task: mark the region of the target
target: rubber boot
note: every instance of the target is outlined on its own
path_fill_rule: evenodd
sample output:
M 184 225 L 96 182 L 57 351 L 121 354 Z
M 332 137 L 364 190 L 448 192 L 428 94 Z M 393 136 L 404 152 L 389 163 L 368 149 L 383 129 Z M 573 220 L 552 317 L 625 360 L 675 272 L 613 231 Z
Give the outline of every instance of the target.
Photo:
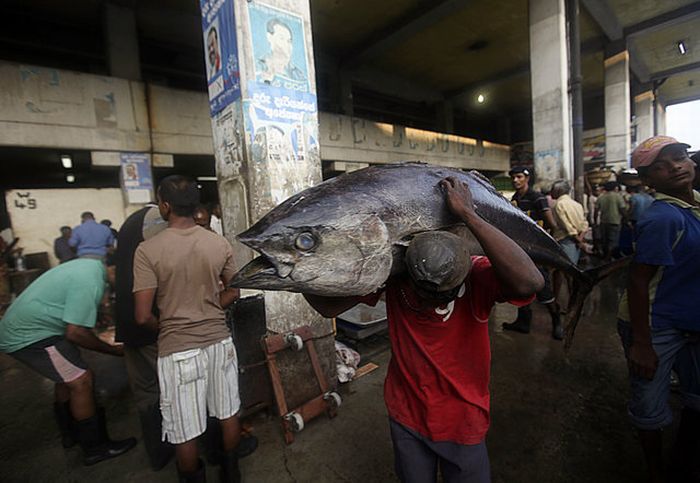
M 257 449 L 258 445 L 258 440 L 256 436 L 252 435 L 248 435 L 246 436 L 242 436 L 238 445 L 236 449 L 239 459 L 247 456 L 253 453 Z
M 525 307 L 518 307 L 518 315 L 515 321 L 511 323 L 503 323 L 502 326 L 503 330 L 515 331 L 526 334 L 530 333 L 530 328 L 532 317 L 532 309 L 529 306 Z
M 205 467 L 201 458 L 198 462 L 198 469 L 193 472 L 183 472 L 178 469 L 178 473 L 179 483 L 206 483 L 206 474 Z
M 697 483 L 700 479 L 700 464 L 697 462 L 700 457 L 700 412 L 687 408 L 682 409 L 681 417 L 676 440 L 674 447 L 672 459 L 672 472 L 675 477 L 673 481 L 680 482 L 689 482 Z
M 239 466 L 239 457 L 236 449 L 222 454 L 221 464 L 221 483 L 241 483 L 241 476 Z
M 158 405 L 151 405 L 144 411 L 140 411 L 139 414 L 141 424 L 143 441 L 149 460 L 150 465 L 153 471 L 159 471 L 171 460 L 174 455 L 174 447 L 169 443 L 162 441 L 162 417 Z
M 211 416 L 207 418 L 207 425 L 202 442 L 204 446 L 204 452 L 207 463 L 211 465 L 220 465 L 223 453 L 222 434 L 220 423 L 218 419 Z
M 55 401 L 53 408 L 56 421 L 61 434 L 63 448 L 72 448 L 77 442 L 77 436 L 75 433 L 74 422 L 70 410 L 69 402 L 60 403 Z
M 85 420 L 76 421 L 76 425 L 79 442 L 84 454 L 83 462 L 85 466 L 90 466 L 125 453 L 136 445 L 136 438 L 129 438 L 124 440 L 114 441 L 110 440 L 107 434 L 106 427 L 106 422 L 103 417 L 100 417 L 100 410 L 98 414 Z
M 564 331 L 561 323 L 560 314 L 558 313 L 552 313 L 552 331 L 551 335 L 553 339 L 558 340 L 563 340 L 564 336 Z

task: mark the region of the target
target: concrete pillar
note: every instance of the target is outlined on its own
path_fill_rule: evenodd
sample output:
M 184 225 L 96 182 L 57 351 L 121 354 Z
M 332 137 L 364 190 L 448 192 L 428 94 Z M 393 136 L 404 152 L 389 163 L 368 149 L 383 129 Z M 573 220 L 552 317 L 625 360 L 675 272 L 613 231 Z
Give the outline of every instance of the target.
M 138 39 L 134 10 L 129 8 L 116 5 L 107 2 L 104 7 L 103 16 L 105 41 L 109 72 L 111 76 L 119 77 L 132 80 L 141 80 L 140 58 L 139 54 Z
M 656 109 L 656 135 L 666 135 L 666 109 L 664 104 L 657 98 Z
M 629 166 L 629 157 L 631 150 L 630 121 L 631 117 L 630 94 L 629 57 L 628 51 L 624 50 L 605 59 L 604 63 L 605 73 L 605 110 L 606 166 L 615 170 L 624 169 Z
M 560 178 L 572 179 L 573 173 L 571 155 L 570 112 L 568 92 L 568 54 L 564 0 L 529 0 L 529 22 L 532 99 L 533 142 L 534 165 L 538 188 L 548 189 L 553 181 Z
M 239 267 L 251 259 L 252 253 L 235 240 L 235 235 L 243 231 L 288 197 L 321 181 L 321 169 L 315 75 L 309 0 L 270 0 L 251 2 L 228 0 L 201 0 L 203 34 L 218 184 L 225 236 L 233 245 Z M 283 333 L 302 325 L 311 325 L 317 338 L 316 345 L 322 364 L 327 371 L 334 369 L 334 346 L 331 322 L 317 314 L 300 295 L 287 292 L 264 292 L 266 325 L 269 332 Z M 288 386 L 292 400 L 303 399 L 304 383 L 297 388 Z
M 653 91 L 649 90 L 634 97 L 634 110 L 636 129 L 636 137 L 633 141 L 635 147 L 644 140 L 654 135 L 654 98 Z
M 436 114 L 436 125 L 437 131 L 450 134 L 454 134 L 454 111 L 452 101 L 443 100 L 435 104 Z

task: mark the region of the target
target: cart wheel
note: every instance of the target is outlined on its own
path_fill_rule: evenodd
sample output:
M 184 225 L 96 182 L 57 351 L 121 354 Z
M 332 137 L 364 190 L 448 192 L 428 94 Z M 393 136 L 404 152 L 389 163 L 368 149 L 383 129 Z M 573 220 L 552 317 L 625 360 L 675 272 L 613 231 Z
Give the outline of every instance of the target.
M 340 395 L 336 392 L 334 391 L 330 391 L 332 392 L 329 392 L 324 395 L 324 399 L 335 406 L 336 408 L 340 407 L 342 403 L 342 399 Z
M 293 412 L 286 415 L 285 419 L 289 424 L 290 428 L 292 432 L 301 432 L 304 428 L 304 421 L 302 416 L 299 413 Z
M 285 335 L 285 341 L 289 347 L 295 351 L 299 351 L 303 349 L 304 343 L 302 337 L 294 333 L 289 333 Z

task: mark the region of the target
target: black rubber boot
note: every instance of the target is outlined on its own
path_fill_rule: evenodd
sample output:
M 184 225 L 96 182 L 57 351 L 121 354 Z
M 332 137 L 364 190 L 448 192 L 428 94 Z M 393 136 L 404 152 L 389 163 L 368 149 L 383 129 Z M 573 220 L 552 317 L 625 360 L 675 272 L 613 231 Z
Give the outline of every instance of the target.
M 158 405 L 150 405 L 148 409 L 139 413 L 142 431 L 142 436 L 144 444 L 149 460 L 150 465 L 153 471 L 159 471 L 171 460 L 174 454 L 174 447 L 169 443 L 162 441 L 162 417 Z
M 676 440 L 674 447 L 672 459 L 672 472 L 674 477 L 672 481 L 680 483 L 695 483 L 700 482 L 700 464 L 698 461 L 700 457 L 700 412 L 687 408 L 682 409 L 681 417 Z
M 552 331 L 551 335 L 553 339 L 558 340 L 563 340 L 564 336 L 564 331 L 562 326 L 560 317 L 559 313 L 552 313 Z
M 202 439 L 206 461 L 211 465 L 219 465 L 221 462 L 223 451 L 222 434 L 220 422 L 217 418 L 211 417 L 207 417 L 207 427 Z
M 241 476 L 239 466 L 239 457 L 236 449 L 222 454 L 221 464 L 221 483 L 241 483 Z
M 526 334 L 530 333 L 530 328 L 532 317 L 532 311 L 529 306 L 527 307 L 518 307 L 518 315 L 515 321 L 511 323 L 503 323 L 501 327 L 505 330 L 514 331 Z
M 136 438 L 129 438 L 124 440 L 114 441 L 110 440 L 106 431 L 106 424 L 98 409 L 98 414 L 85 420 L 76 421 L 76 426 L 79 438 L 79 442 L 84 453 L 84 457 L 83 462 L 85 466 L 90 466 L 125 453 L 136 445 Z
M 53 409 L 54 409 L 54 415 L 61 434 L 62 442 L 62 446 L 65 448 L 72 448 L 77 442 L 77 437 L 74 426 L 74 422 L 70 410 L 69 402 L 60 403 L 55 401 Z
M 206 474 L 205 467 L 201 458 L 198 462 L 198 469 L 193 472 L 183 472 L 178 469 L 178 473 L 179 483 L 206 483 Z
M 256 436 L 252 435 L 242 436 L 239 444 L 236 449 L 239 459 L 247 456 L 253 453 L 257 449 L 258 445 L 258 440 Z

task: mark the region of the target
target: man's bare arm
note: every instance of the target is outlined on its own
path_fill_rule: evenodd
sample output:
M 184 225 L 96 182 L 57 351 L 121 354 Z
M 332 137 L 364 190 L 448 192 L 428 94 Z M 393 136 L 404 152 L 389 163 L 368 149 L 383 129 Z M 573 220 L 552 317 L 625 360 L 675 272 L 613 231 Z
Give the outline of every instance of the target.
M 98 338 L 93 331 L 85 327 L 68 323 L 66 327 L 66 331 L 65 335 L 66 339 L 81 347 L 106 354 L 118 356 L 123 356 L 123 345 L 110 345 Z
M 152 288 L 138 291 L 134 293 L 135 311 L 135 315 L 134 313 L 136 323 L 154 331 L 158 331 L 158 320 L 152 311 L 153 304 L 155 297 L 156 289 Z
M 446 193 L 446 199 L 449 209 L 464 222 L 480 243 L 490 261 L 500 285 L 503 297 L 510 299 L 518 299 L 528 297 L 540 290 L 544 285 L 543 277 L 528 255 L 512 240 L 495 227 L 482 219 L 474 209 L 471 194 L 467 185 L 450 176 L 441 183 Z

